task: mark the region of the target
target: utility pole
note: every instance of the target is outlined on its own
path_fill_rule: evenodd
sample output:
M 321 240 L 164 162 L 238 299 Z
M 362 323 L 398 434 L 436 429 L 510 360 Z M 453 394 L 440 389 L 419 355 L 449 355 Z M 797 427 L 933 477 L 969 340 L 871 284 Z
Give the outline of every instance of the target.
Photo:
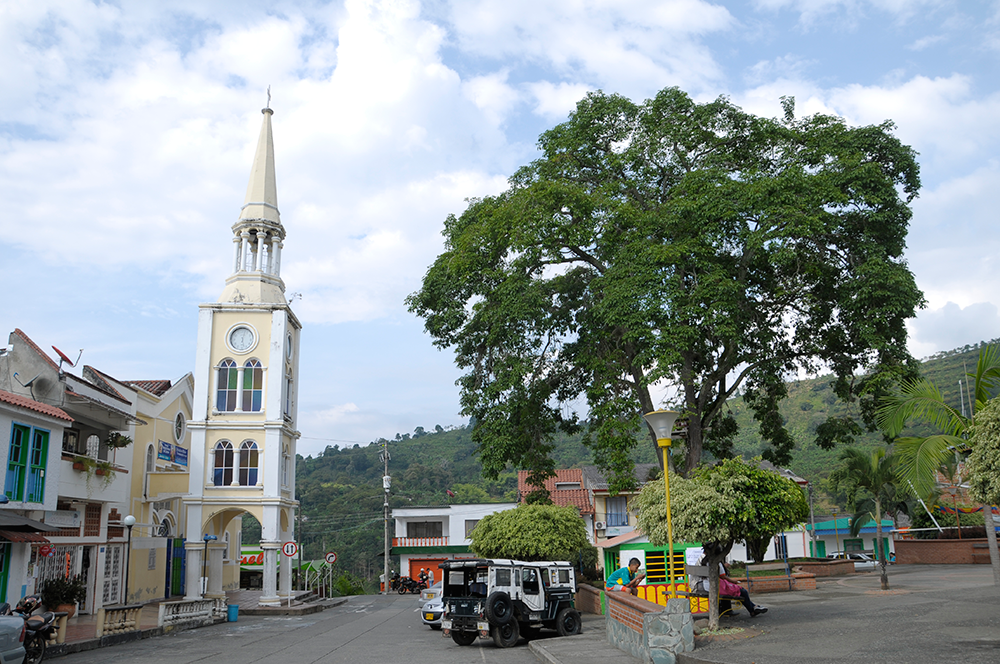
M 388 472 L 388 462 L 390 457 L 387 446 L 389 441 L 383 439 L 381 458 L 384 464 L 383 486 L 384 492 L 384 554 L 383 577 L 383 594 L 387 595 L 389 592 L 389 564 L 390 560 L 389 555 L 390 550 L 389 535 L 389 504 L 388 500 L 391 484 L 391 479 Z
M 299 544 L 298 551 L 298 557 L 299 587 L 301 591 L 305 588 L 302 582 L 302 571 L 303 557 L 304 539 L 302 527 L 302 516 L 303 507 L 300 499 L 297 511 L 298 519 L 298 530 L 297 532 Z
M 813 493 L 811 484 L 807 484 L 808 497 L 809 501 L 810 518 L 812 527 L 812 546 L 811 557 L 819 557 L 818 552 L 817 538 L 813 500 Z

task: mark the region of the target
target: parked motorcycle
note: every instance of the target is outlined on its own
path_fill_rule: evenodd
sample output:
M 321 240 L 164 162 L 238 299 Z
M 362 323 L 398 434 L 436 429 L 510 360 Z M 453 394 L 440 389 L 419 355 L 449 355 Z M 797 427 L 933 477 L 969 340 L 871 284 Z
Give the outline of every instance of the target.
M 25 632 L 24 646 L 26 653 L 24 664 L 39 664 L 43 659 L 47 643 L 54 635 L 57 629 L 55 624 L 56 618 L 55 614 L 51 612 L 45 612 L 39 615 L 33 615 L 42 605 L 39 596 L 30 595 L 21 599 L 12 610 L 7 602 L 0 604 L 0 615 L 8 615 L 19 616 L 25 620 Z
M 396 592 L 401 595 L 407 593 L 419 594 L 423 590 L 427 589 L 429 583 L 425 580 L 415 580 L 409 577 L 400 577 L 400 584 Z
M 401 584 L 401 578 L 402 578 L 398 572 L 394 572 L 390 577 L 389 584 L 389 591 L 398 591 Z

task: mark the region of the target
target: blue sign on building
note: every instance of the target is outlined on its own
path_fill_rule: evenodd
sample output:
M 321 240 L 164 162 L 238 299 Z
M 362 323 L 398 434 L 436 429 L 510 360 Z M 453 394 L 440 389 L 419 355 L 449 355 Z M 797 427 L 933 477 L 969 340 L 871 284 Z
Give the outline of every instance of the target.
M 173 455 L 172 453 L 173 447 L 170 443 L 160 440 L 159 443 L 159 447 L 158 458 L 162 460 L 173 461 Z

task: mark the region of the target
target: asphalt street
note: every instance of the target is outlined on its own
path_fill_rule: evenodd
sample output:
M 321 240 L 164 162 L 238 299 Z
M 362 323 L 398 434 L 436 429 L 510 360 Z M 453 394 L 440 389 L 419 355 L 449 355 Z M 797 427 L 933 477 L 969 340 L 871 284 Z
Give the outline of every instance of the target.
M 63 664 L 112 664 L 116 663 L 169 664 L 201 663 L 222 664 L 306 664 L 331 663 L 384 664 L 422 662 L 441 664 L 539 664 L 523 639 L 515 648 L 499 649 L 489 640 L 478 639 L 472 646 L 461 647 L 421 623 L 418 611 L 419 596 L 354 596 L 346 604 L 303 617 L 268 617 L 240 616 L 238 622 L 185 631 L 127 644 L 67 655 L 55 660 Z

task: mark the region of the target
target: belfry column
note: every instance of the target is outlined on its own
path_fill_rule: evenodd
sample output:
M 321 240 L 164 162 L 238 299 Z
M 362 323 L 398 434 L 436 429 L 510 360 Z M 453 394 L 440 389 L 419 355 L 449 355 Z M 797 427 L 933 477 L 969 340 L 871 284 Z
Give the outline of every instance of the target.
M 239 263 L 239 267 L 240 271 L 246 271 L 247 248 L 248 248 L 250 234 L 248 230 L 244 229 L 240 234 L 241 240 L 241 249 Z
M 240 253 L 241 249 L 241 240 L 239 236 L 234 236 L 233 241 L 235 246 L 234 269 L 234 273 L 240 271 L 241 255 Z
M 259 605 L 264 606 L 280 606 L 280 599 L 277 592 L 277 556 L 279 552 L 280 542 L 274 541 L 261 541 L 261 546 L 264 557 L 263 582 L 263 591 L 259 601 Z
M 256 270 L 260 271 L 264 271 L 264 232 L 259 230 L 256 237 L 257 241 L 256 258 Z
M 280 256 L 282 245 L 281 238 L 275 237 L 272 240 L 272 257 L 270 269 L 270 273 L 276 276 L 279 276 L 280 266 Z

